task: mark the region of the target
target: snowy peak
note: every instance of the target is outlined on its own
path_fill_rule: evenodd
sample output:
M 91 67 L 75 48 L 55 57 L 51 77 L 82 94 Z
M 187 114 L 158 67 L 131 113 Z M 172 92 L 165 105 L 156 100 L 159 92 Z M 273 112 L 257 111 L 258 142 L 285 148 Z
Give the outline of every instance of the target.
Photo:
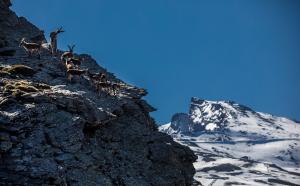
M 180 113 L 176 114 L 172 117 L 171 126 L 174 130 L 186 133 L 187 132 L 213 131 L 218 131 L 222 130 L 231 119 L 235 119 L 239 116 L 245 116 L 247 112 L 254 113 L 251 109 L 245 106 L 237 104 L 231 101 L 209 101 L 193 97 L 191 101 L 190 109 L 188 114 L 184 113 Z
M 191 105 L 189 113 L 189 115 L 192 121 L 192 123 L 191 127 L 192 131 L 191 132 L 197 131 L 210 130 L 218 130 L 222 129 L 229 119 L 233 118 L 236 114 L 236 110 L 229 104 L 225 102 L 217 102 L 202 100 L 196 98 L 192 98 Z
M 193 97 L 191 100 L 190 115 L 195 115 L 199 117 L 204 116 L 202 117 L 209 118 L 228 118 L 226 119 L 233 118 L 237 118 L 238 115 L 247 115 L 247 112 L 254 113 L 255 113 L 252 109 L 246 106 L 238 104 L 232 101 L 211 101 L 203 100 Z M 197 122 L 197 121 L 198 120 L 194 121 Z
M 182 144 L 190 147 L 198 157 L 197 162 L 193 164 L 197 172 L 194 178 L 199 181 L 204 185 L 253 185 L 257 186 L 270 185 L 298 185 L 300 182 L 300 123 L 286 118 L 273 116 L 265 113 L 257 112 L 247 107 L 231 101 L 209 101 L 196 98 L 192 98 L 190 108 L 188 113 L 179 113 L 174 115 L 171 122 L 165 125 L 160 126 L 158 130 L 169 134 L 177 141 Z
M 230 136 L 234 133 L 236 137 L 248 136 L 263 138 L 273 138 L 275 132 L 278 137 L 290 137 L 299 135 L 292 129 L 298 129 L 300 125 L 296 122 L 285 118 L 273 116 L 269 114 L 257 112 L 246 106 L 238 104 L 232 101 L 210 101 L 192 97 L 189 113 L 178 113 L 173 116 L 170 124 L 162 126 L 161 130 L 170 134 L 175 134 L 179 133 L 183 134 L 200 135 L 204 133 L 221 133 Z

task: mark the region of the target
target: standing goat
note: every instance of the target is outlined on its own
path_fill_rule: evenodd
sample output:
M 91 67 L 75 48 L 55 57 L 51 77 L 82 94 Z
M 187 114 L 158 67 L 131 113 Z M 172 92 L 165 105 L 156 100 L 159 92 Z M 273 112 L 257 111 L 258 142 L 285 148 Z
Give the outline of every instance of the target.
M 93 74 L 88 71 L 88 74 L 87 74 L 90 79 L 91 83 L 95 88 L 99 95 L 102 92 L 100 91 L 106 90 L 110 87 L 107 86 L 105 75 L 105 74 L 100 72 L 96 74 Z M 106 82 L 103 82 L 104 81 Z
M 51 47 L 52 51 L 51 51 L 53 56 L 54 55 L 55 55 L 57 51 L 57 37 L 59 33 L 65 32 L 62 27 L 58 28 L 57 30 L 50 33 L 50 39 Z
M 75 76 L 81 76 L 81 75 L 86 73 L 88 71 L 86 70 L 75 69 L 74 67 L 74 64 L 69 61 L 66 61 L 65 66 L 66 64 L 66 72 L 68 80 L 71 81 L 74 75 Z
M 119 92 L 121 88 L 121 84 L 113 82 L 106 81 L 104 82 L 97 82 L 96 87 L 97 90 L 100 91 L 104 91 L 109 94 L 113 94 L 112 95 L 116 96 L 118 92 Z
M 100 82 L 107 83 L 107 81 L 105 73 L 100 72 L 96 74 L 95 73 L 94 77 L 96 81 Z
M 31 43 L 24 41 L 27 39 L 23 38 L 22 39 L 19 45 L 19 46 L 24 48 L 30 57 L 33 53 L 37 53 L 38 55 L 38 59 L 42 58 L 41 57 L 41 53 L 40 55 L 41 49 L 41 44 L 35 43 Z
M 111 92 L 111 88 L 112 88 L 110 84 L 106 82 L 97 82 L 96 85 L 96 89 L 100 95 L 101 91 L 104 91 L 106 94 Z
M 73 57 L 73 53 L 75 45 L 69 46 L 71 45 L 68 45 L 69 51 L 64 52 L 61 56 L 61 61 L 65 61 L 69 58 L 72 58 Z
M 65 60 L 68 61 L 68 62 L 73 64 L 76 68 L 80 68 L 79 67 L 84 60 L 84 58 L 81 59 L 72 57 L 73 58 L 69 58 Z
M 113 95 L 117 95 L 117 94 L 121 89 L 122 88 L 121 84 L 117 83 L 111 83 L 111 90 L 113 94 Z
M 101 72 L 97 73 L 98 74 L 93 74 L 89 72 L 88 71 L 88 76 L 90 79 L 91 80 L 94 82 L 106 82 L 107 81 L 106 78 L 105 74 Z
M 106 93 L 115 95 L 119 92 L 122 87 L 120 83 L 113 82 L 109 82 L 106 77 L 105 73 L 99 72 L 101 73 L 93 74 L 88 71 L 87 74 L 88 75 L 90 79 L 92 84 L 95 88 L 99 95 L 103 90 Z

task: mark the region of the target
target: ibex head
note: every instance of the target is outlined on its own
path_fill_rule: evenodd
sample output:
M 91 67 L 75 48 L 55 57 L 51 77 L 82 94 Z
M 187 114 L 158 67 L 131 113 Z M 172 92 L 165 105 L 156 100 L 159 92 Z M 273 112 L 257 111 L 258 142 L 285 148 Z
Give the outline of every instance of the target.
M 65 32 L 63 29 L 63 27 L 59 27 L 61 28 L 58 28 L 56 32 L 59 33 Z
M 19 46 L 22 46 L 25 42 L 26 38 L 22 38 L 19 44 Z
M 72 45 L 68 45 L 69 51 L 69 52 L 73 53 L 75 45 L 74 44 Z

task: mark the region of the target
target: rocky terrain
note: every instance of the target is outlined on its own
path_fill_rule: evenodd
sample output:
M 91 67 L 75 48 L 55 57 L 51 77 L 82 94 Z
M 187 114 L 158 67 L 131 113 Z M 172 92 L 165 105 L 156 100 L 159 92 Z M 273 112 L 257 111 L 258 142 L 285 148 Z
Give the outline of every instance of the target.
M 273 116 L 269 114 L 254 111 L 250 108 L 231 101 L 209 101 L 196 98 L 192 98 L 189 113 L 179 113 L 174 115 L 171 122 L 160 127 L 160 131 L 167 133 L 180 143 L 190 147 L 198 157 L 197 161 L 194 165 L 196 169 L 195 179 L 206 185 L 249 185 L 253 186 L 276 185 L 290 185 L 295 186 L 300 184 L 300 123 L 286 118 Z
M 23 48 L 19 47 L 20 38 L 26 37 L 28 41 L 37 42 L 46 42 L 43 32 L 32 24 L 22 17 L 18 17 L 9 8 L 10 0 L 0 0 L 0 163 L 0 185 L 107 185 L 171 185 L 183 186 L 192 184 L 195 170 L 192 164 L 197 158 L 190 149 L 177 143 L 169 136 L 158 131 L 155 123 L 148 113 L 155 110 L 141 98 L 147 94 L 145 90 L 125 83 L 120 80 L 100 66 L 88 55 L 84 54 L 76 56 L 85 58 L 81 68 L 86 69 L 91 73 L 105 72 L 110 82 L 118 83 L 121 87 L 115 96 L 104 92 L 98 94 L 87 75 L 76 77 L 71 81 L 67 79 L 65 65 L 60 61 L 58 56 L 53 56 L 46 50 L 42 51 L 41 60 L 34 56 L 29 57 Z

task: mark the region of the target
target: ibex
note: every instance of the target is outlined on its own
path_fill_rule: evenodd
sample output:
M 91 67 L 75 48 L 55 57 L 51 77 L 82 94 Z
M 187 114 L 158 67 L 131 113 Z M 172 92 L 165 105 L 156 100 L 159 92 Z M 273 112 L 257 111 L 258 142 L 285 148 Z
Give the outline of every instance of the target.
M 110 87 L 107 82 L 106 75 L 104 73 L 101 72 L 97 73 L 94 77 L 95 81 L 96 79 L 95 85 L 96 83 L 96 88 L 98 91 L 105 90 L 110 91 Z
M 57 37 L 59 33 L 65 32 L 61 26 L 60 28 L 59 28 L 55 31 L 50 33 L 50 39 L 51 47 L 52 51 L 51 51 L 53 56 L 54 55 L 55 55 L 57 51 Z
M 93 73 L 88 72 L 88 75 L 90 79 L 94 82 L 106 82 L 106 77 L 104 73 L 100 72 L 96 74 L 91 74 Z
M 29 55 L 30 57 L 35 51 L 38 55 L 39 60 L 41 56 L 40 54 L 41 48 L 41 44 L 35 43 L 31 43 L 24 41 L 27 39 L 23 38 L 22 39 L 19 45 L 19 46 L 24 48 Z
M 96 89 L 100 94 L 100 91 L 110 92 L 112 87 L 111 86 L 109 83 L 105 82 L 97 82 L 96 85 Z
M 93 74 L 89 72 L 88 72 L 87 76 L 88 75 L 92 83 L 92 85 L 94 85 L 96 90 L 100 95 L 101 91 L 104 91 L 108 93 L 113 93 L 111 94 L 116 95 L 118 92 L 122 87 L 120 83 L 111 82 L 107 81 L 107 79 L 105 73 L 99 72 L 101 73 Z
M 94 77 L 96 81 L 106 83 L 107 81 L 105 73 L 100 72 L 96 74 L 95 73 Z
M 73 57 L 73 53 L 75 45 L 69 46 L 71 45 L 68 45 L 69 51 L 64 52 L 61 56 L 61 61 L 64 61 L 68 59 L 68 58 L 72 58 Z
M 74 69 L 74 63 L 73 65 L 70 61 L 66 60 L 65 65 L 67 70 Z
M 91 82 L 91 84 L 95 87 L 96 91 L 100 94 L 101 90 L 103 90 L 108 88 L 110 87 L 108 87 L 106 82 L 102 82 L 103 80 L 104 77 L 105 79 L 105 74 L 100 72 L 101 73 L 93 74 L 88 71 L 88 73 L 87 74 Z
M 97 83 L 97 87 L 98 91 L 102 90 L 107 92 L 107 93 L 111 94 L 115 96 L 119 92 L 121 88 L 121 84 L 113 82 L 109 82 L 107 81 L 105 82 L 99 82 Z
M 86 73 L 88 71 L 86 70 L 72 69 L 71 67 L 71 69 L 67 69 L 67 76 L 69 81 L 71 81 L 74 75 L 75 76 L 81 76 L 81 75 Z
M 65 61 L 69 61 L 68 62 L 73 64 L 74 66 L 78 68 L 78 67 L 81 65 L 82 61 L 84 61 L 84 57 L 83 59 L 80 59 L 72 57 L 70 58 L 69 58 Z
M 111 90 L 113 94 L 114 95 L 115 95 L 119 92 L 122 87 L 121 84 L 117 83 L 111 83 Z
M 67 60 L 66 61 L 65 66 L 66 64 L 66 70 L 67 70 L 66 72 L 68 80 L 71 81 L 73 77 L 74 76 L 82 76 L 80 75 L 84 74 L 88 72 L 87 70 L 83 70 L 77 69 L 74 67 L 74 64 Z

